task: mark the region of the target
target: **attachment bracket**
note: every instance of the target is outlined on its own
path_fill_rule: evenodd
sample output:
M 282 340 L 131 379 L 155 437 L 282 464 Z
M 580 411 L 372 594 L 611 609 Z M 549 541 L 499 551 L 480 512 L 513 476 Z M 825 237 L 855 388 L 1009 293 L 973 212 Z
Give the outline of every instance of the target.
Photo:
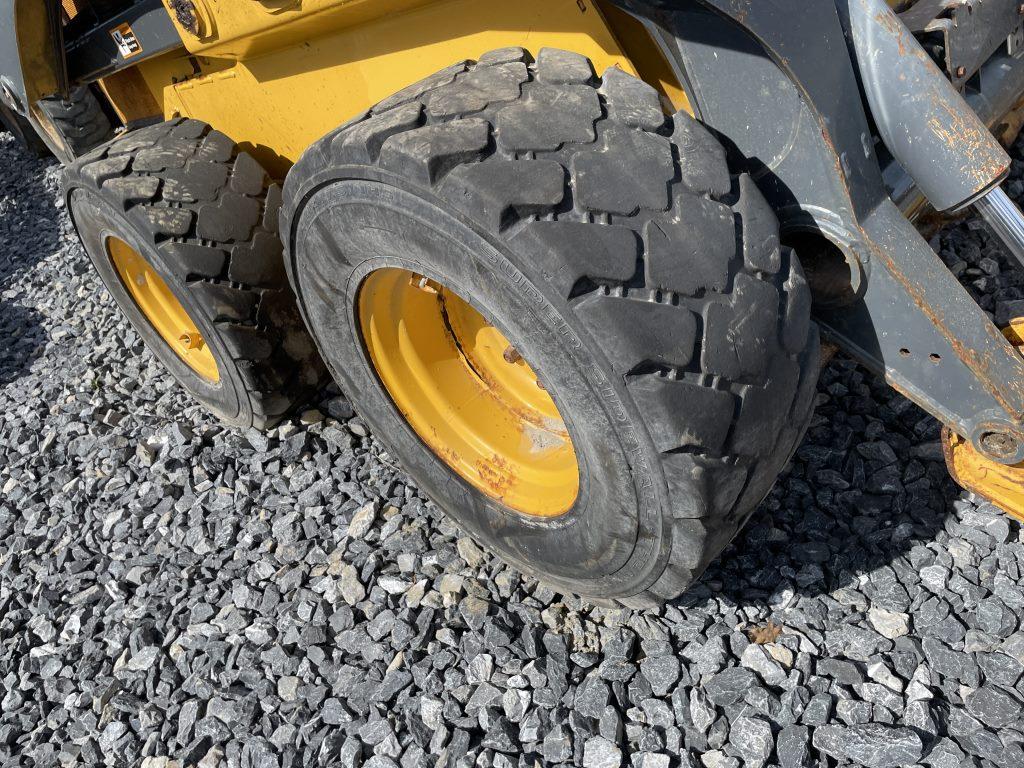
M 1010 45 L 1014 34 L 1007 35 L 1007 30 L 1017 30 L 1022 17 L 1020 0 L 920 0 L 898 16 L 915 36 L 935 35 L 940 38 L 945 72 L 959 90 L 1003 44 Z

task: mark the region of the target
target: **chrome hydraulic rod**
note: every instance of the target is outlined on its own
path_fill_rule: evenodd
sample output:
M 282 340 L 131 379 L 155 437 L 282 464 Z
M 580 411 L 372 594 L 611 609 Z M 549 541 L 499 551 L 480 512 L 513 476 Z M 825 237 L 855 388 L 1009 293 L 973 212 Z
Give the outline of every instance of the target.
M 1024 266 L 1024 215 L 1019 208 L 1003 190 L 1000 186 L 996 186 L 987 194 L 975 202 L 975 208 L 1003 243 L 1007 250 Z

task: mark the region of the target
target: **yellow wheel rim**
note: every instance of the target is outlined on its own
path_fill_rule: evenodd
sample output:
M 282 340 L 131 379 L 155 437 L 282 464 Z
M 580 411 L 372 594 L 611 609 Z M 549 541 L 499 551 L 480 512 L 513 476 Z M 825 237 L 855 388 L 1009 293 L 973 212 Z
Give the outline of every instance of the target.
M 124 286 L 141 312 L 168 345 L 190 368 L 203 378 L 213 383 L 219 382 L 219 370 L 211 350 L 193 320 L 162 279 L 145 259 L 135 249 L 119 238 L 109 237 L 106 242 L 108 254 Z
M 360 288 L 358 310 L 362 334 L 374 367 L 388 393 L 419 437 L 455 472 L 486 495 L 523 514 L 550 518 L 567 512 L 575 502 L 579 489 L 579 470 L 571 439 L 556 405 L 532 368 L 500 331 L 454 292 L 407 270 L 388 268 L 371 273 Z

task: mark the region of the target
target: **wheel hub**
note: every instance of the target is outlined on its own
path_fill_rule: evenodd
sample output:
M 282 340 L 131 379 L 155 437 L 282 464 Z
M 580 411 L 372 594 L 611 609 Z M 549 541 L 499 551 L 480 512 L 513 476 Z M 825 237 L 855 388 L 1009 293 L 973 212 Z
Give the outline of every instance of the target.
M 579 473 L 575 452 L 565 424 L 549 392 L 516 345 L 465 300 L 440 284 L 405 269 L 387 268 L 370 273 L 360 289 L 358 311 L 362 335 L 373 366 L 396 406 L 423 442 L 456 473 L 485 494 L 526 515 L 550 518 L 565 513 L 575 502 L 579 489 Z
M 124 286 L 143 315 L 173 351 L 197 374 L 208 381 L 215 383 L 219 381 L 219 370 L 212 352 L 189 314 L 149 263 L 135 249 L 119 238 L 109 237 L 106 242 L 108 254 Z

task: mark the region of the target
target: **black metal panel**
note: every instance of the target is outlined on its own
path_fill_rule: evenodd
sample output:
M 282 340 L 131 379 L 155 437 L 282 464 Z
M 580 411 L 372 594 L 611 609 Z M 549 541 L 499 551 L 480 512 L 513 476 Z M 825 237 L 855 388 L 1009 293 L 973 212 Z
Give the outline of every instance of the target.
M 66 95 L 70 87 L 65 57 L 59 54 L 64 51 L 64 44 L 62 20 L 62 11 L 59 0 L 46 0 L 46 11 L 49 24 L 51 44 L 55 53 L 54 57 L 55 73 L 59 93 Z
M 860 218 L 886 197 L 858 82 L 837 11 L 830 0 L 773 0 L 611 0 L 646 19 L 671 35 L 703 120 L 768 169 L 776 177 L 766 190 L 778 210 L 798 206 L 808 211 L 815 208 Z
M 182 42 L 178 32 L 160 0 L 141 0 L 126 10 L 89 29 L 82 31 L 73 39 L 64 40 L 69 78 L 72 83 L 91 82 L 127 66 L 132 66 L 147 58 L 181 47 Z M 124 25 L 129 26 L 138 44 L 139 52 L 125 56 L 119 48 L 114 36 L 116 31 Z
M 27 98 L 25 91 L 16 29 L 14 0 L 0 0 L 0 98 L 11 110 L 24 115 Z
M 850 67 L 829 67 L 819 87 L 847 117 L 842 125 L 831 124 L 808 97 L 807 92 L 774 63 L 768 52 L 750 35 L 719 14 L 691 3 L 689 8 L 671 14 L 670 20 L 676 55 L 686 73 L 691 99 L 698 109 L 700 118 L 722 136 L 750 166 L 751 171 L 787 228 L 823 228 L 855 249 L 858 238 L 853 222 L 876 206 L 885 196 L 855 77 Z M 818 55 L 849 62 L 840 30 L 829 42 L 818 35 Z M 853 141 L 859 151 L 842 155 L 836 152 L 837 143 Z
M 20 123 L 18 131 L 33 130 L 40 141 L 59 158 L 66 156 L 66 148 L 58 143 L 57 139 L 39 125 L 36 116 L 29 107 L 24 74 L 22 67 L 16 15 L 16 0 L 0 0 L 0 100 Z M 41 3 L 30 11 L 39 14 L 48 13 L 53 34 L 52 22 L 59 0 L 46 0 L 45 6 Z M 54 65 L 54 73 L 60 82 L 63 64 L 58 60 Z M 26 135 L 26 139 L 31 143 L 34 138 Z
M 1003 336 L 893 203 L 886 200 L 863 224 L 876 255 L 863 294 L 851 306 L 816 310 L 816 317 L 825 335 L 889 381 L 897 389 L 966 438 L 976 441 L 995 423 L 1011 433 L 1024 417 L 1024 359 L 1009 346 Z M 1015 462 L 1024 459 L 1024 454 L 1013 457 Z
M 918 36 L 933 35 L 939 38 L 942 49 L 942 62 L 947 75 L 956 87 L 961 88 L 1021 25 L 1020 0 L 919 0 L 913 6 L 899 15 L 911 32 Z

